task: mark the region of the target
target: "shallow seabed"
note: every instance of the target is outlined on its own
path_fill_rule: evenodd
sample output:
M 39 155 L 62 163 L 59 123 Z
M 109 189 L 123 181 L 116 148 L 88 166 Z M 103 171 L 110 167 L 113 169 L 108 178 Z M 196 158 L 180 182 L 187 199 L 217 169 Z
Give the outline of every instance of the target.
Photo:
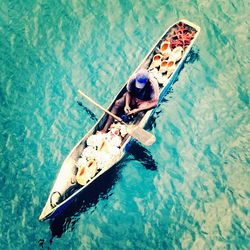
M 1 132 L 0 137 L 0 178 L 1 182 L 0 239 L 1 249 L 206 249 L 249 249 L 250 242 L 249 203 L 249 146 L 250 132 L 249 119 L 249 1 L 236 0 L 222 1 L 164 1 L 149 0 L 135 1 L 95 1 L 56 1 L 48 0 L 20 1 L 2 0 L 0 6 L 0 64 L 1 68 L 0 81 Z M 77 95 L 77 89 L 81 89 L 106 107 L 167 27 L 181 18 L 185 18 L 199 25 L 202 30 L 189 58 L 168 95 L 157 109 L 152 121 L 152 132 L 157 136 L 157 142 L 147 149 L 138 144 L 134 144 L 129 154 L 96 185 L 88 190 L 86 200 L 81 199 L 65 216 L 51 223 L 38 221 L 38 217 L 44 205 L 57 173 L 64 159 L 71 149 L 94 124 L 102 113 Z

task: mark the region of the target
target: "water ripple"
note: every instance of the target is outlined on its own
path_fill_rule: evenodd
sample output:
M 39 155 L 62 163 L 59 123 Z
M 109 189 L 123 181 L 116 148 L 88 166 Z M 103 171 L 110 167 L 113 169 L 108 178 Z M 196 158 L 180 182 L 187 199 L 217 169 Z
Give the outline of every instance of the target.
M 130 1 L 123 2 L 105 1 L 63 1 L 3 2 L 0 8 L 0 32 L 1 38 L 0 57 L 1 73 L 0 77 L 1 131 L 0 139 L 1 206 L 0 212 L 1 226 L 1 247 L 7 249 L 34 249 L 38 248 L 64 249 L 66 245 L 71 249 L 225 249 L 247 249 L 249 242 L 249 170 L 249 89 L 247 85 L 249 74 L 249 57 L 246 52 L 249 38 L 246 33 L 249 26 L 247 1 L 230 1 L 223 3 L 212 1 L 144 1 L 140 2 Z M 76 201 L 66 216 L 50 223 L 39 223 L 37 219 L 62 162 L 76 142 L 94 125 L 95 121 L 102 113 L 77 95 L 77 89 L 81 89 L 102 104 L 107 106 L 167 26 L 183 16 L 200 25 L 202 29 L 200 36 L 177 80 L 155 114 L 149 127 L 157 138 L 157 143 L 146 149 L 135 142 L 126 158 L 85 194 L 86 198 Z

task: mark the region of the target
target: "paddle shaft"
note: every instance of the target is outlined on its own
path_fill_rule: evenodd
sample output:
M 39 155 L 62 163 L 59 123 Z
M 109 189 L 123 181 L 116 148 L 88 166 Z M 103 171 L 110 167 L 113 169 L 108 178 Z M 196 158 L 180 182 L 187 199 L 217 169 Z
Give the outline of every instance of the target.
M 111 112 L 104 108 L 89 97 L 80 90 L 78 90 L 79 93 L 90 102 L 103 111 L 111 116 L 118 121 L 124 124 L 125 124 L 123 120 L 122 119 Z
M 125 125 L 126 125 L 128 134 L 133 137 L 137 140 L 144 144 L 144 145 L 149 146 L 154 143 L 156 139 L 154 135 L 140 127 L 126 124 L 122 119 L 111 112 L 104 108 L 89 97 L 80 90 L 78 90 L 79 93 L 90 102 L 103 111 L 111 116 L 118 121 Z

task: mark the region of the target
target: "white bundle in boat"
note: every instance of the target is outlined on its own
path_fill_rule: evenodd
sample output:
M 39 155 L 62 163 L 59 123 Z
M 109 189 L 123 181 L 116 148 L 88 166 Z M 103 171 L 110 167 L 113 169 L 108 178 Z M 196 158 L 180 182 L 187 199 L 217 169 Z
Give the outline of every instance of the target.
M 120 158 L 121 152 L 119 146 L 121 145 L 122 139 L 120 135 L 122 128 L 125 135 L 126 131 L 120 126 L 119 128 L 115 127 L 111 127 L 110 131 L 105 134 L 100 133 L 90 136 L 87 140 L 87 147 L 83 151 L 81 155 L 76 164 L 78 170 L 77 174 L 76 179 L 79 184 L 84 185 L 92 178 L 94 177 L 98 169 L 106 169 L 116 163 Z
M 98 151 L 92 146 L 88 146 L 83 150 L 82 155 L 81 153 L 82 158 L 86 158 L 95 159 L 97 157 Z
M 108 168 L 114 164 L 116 163 L 116 161 L 120 159 L 121 151 L 118 147 L 114 146 L 109 142 L 105 141 L 103 146 L 99 152 L 98 154 L 97 161 L 98 169 L 104 169 Z
M 97 164 L 96 160 L 92 160 L 94 159 L 90 160 L 86 160 L 84 165 L 81 166 L 78 170 L 76 177 L 77 182 L 82 185 L 85 185 L 90 179 L 94 177 L 97 171 Z M 79 164 L 79 161 L 78 162 Z
M 111 128 L 109 132 L 107 133 L 105 138 L 105 142 L 109 144 L 107 145 L 111 145 L 115 147 L 119 147 L 121 145 L 122 139 L 120 135 L 119 137 L 120 130 L 117 128 Z
M 87 144 L 88 146 L 97 147 L 97 149 L 100 149 L 105 139 L 106 134 L 98 133 L 97 134 L 91 135 L 87 140 Z

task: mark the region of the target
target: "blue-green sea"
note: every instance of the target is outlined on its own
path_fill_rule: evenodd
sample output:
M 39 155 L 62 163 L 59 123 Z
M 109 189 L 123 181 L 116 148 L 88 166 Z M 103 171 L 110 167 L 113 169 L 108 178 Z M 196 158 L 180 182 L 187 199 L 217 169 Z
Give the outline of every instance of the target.
M 249 25 L 250 2 L 246 0 L 217 1 L 213 0 L 143 0 L 139 1 L 131 0 L 0 0 L 0 210 L 0 249 L 90 249 L 160 250 L 173 249 L 250 249 L 250 161 L 249 64 L 250 60 Z M 103 113 L 77 95 L 77 89 L 82 90 L 106 108 L 126 81 L 167 28 L 184 17 L 201 27 L 201 32 L 189 57 L 170 91 L 156 110 L 149 129 L 157 138 L 156 144 L 146 148 L 135 142 L 125 158 L 78 199 L 64 215 L 53 221 L 38 222 L 38 218 L 63 161 L 73 147 L 95 123 Z

